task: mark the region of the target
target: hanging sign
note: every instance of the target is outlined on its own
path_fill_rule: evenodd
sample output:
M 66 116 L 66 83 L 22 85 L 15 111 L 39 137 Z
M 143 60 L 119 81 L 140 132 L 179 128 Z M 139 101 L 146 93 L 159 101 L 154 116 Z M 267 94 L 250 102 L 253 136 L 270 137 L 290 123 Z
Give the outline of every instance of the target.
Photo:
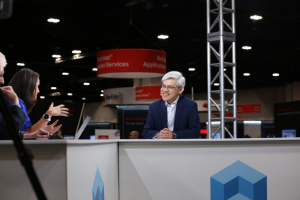
M 157 99 L 161 99 L 160 91 L 161 87 L 160 85 L 156 85 L 154 86 L 139 86 L 135 88 L 136 96 L 136 100 L 142 100 Z
M 99 77 L 110 78 L 145 78 L 158 77 L 163 76 L 166 72 L 166 53 L 160 50 L 146 49 L 117 49 L 113 50 L 107 50 L 101 51 L 97 53 L 97 67 L 98 69 L 97 74 Z
M 260 113 L 261 111 L 261 109 L 260 104 L 245 104 L 243 105 L 237 105 L 237 113 Z

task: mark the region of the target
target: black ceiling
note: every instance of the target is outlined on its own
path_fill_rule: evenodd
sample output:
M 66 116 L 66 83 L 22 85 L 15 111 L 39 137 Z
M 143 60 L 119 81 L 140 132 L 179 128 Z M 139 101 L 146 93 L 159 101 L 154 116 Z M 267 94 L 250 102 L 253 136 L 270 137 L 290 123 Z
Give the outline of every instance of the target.
M 186 93 L 190 93 L 192 85 L 195 93 L 206 92 L 207 85 L 206 20 L 206 0 L 163 0 L 159 1 L 149 0 L 112 0 L 108 1 L 92 0 L 85 1 L 73 0 L 15 0 L 12 7 L 13 11 L 11 18 L 0 21 L 0 34 L 1 38 L 0 51 L 6 55 L 8 62 L 5 75 L 5 86 L 13 74 L 21 68 L 15 64 L 21 62 L 25 63 L 25 67 L 30 68 L 38 72 L 41 76 L 40 94 L 52 99 L 63 100 L 82 101 L 82 97 L 87 97 L 86 102 L 101 101 L 100 90 L 119 87 L 133 87 L 133 79 L 110 79 L 98 78 L 92 68 L 96 68 L 96 52 L 103 50 L 121 48 L 140 48 L 163 49 L 167 55 L 167 71 L 176 70 L 181 71 L 187 79 Z M 300 46 L 299 33 L 300 15 L 299 10 L 300 0 L 292 0 L 283 1 L 275 0 L 236 1 L 236 28 L 237 88 L 241 89 L 284 85 L 300 79 Z M 69 60 L 56 65 L 52 54 L 59 54 L 66 59 L 71 57 L 73 49 L 80 49 L 86 57 L 78 60 Z M 55 85 L 62 96 L 48 97 L 54 91 L 49 88 Z M 46 22 L 48 18 L 60 18 L 60 23 L 55 24 Z M 170 39 L 164 40 L 156 39 L 158 34 L 168 34 Z M 259 21 L 250 20 L 250 15 L 260 15 L 264 18 Z M 242 50 L 243 45 L 253 46 L 251 51 Z M 273 72 L 281 73 L 279 77 L 272 77 Z M 92 84 L 88 86 L 82 85 L 84 81 L 88 81 Z M 248 77 L 243 76 L 243 72 L 248 72 L 252 75 Z M 187 70 L 191 67 L 197 68 L 193 73 Z M 62 76 L 62 72 L 69 72 L 70 76 Z M 67 92 L 73 92 L 73 97 L 66 96 Z M 131 18 L 133 25 L 129 26 Z

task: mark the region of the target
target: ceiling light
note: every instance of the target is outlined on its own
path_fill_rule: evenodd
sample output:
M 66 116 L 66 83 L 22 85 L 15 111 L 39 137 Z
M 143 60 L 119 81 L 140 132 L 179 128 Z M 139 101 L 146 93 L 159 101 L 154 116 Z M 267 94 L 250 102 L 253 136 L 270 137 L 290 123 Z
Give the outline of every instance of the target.
M 51 90 L 56 90 L 58 88 L 56 87 L 51 87 Z
M 218 83 L 214 83 L 214 86 L 219 86 L 221 84 Z
M 73 50 L 72 53 L 76 54 L 80 54 L 81 52 L 81 50 Z
M 195 68 L 190 68 L 187 70 L 191 71 L 195 71 Z
M 84 98 L 83 96 L 82 100 L 86 100 L 85 96 Z
M 226 68 L 224 68 L 224 71 L 226 71 Z
M 279 76 L 279 73 L 273 73 L 272 76 L 277 77 Z
M 85 82 L 82 84 L 87 86 L 91 84 L 88 82 Z
M 62 72 L 62 75 L 69 75 L 69 73 L 67 72 Z
M 257 20 L 261 20 L 262 18 L 262 16 L 254 15 L 249 17 L 251 18 L 249 19 Z
M 96 68 L 92 68 L 92 71 L 98 71 L 98 69 Z
M 100 96 L 104 96 L 104 94 L 100 94 Z
M 67 93 L 68 96 L 72 96 L 74 94 L 70 93 Z
M 57 23 L 61 21 L 58 19 L 53 18 L 49 18 L 47 21 L 50 23 Z
M 242 49 L 247 50 L 251 50 L 253 48 L 249 46 L 243 46 Z
M 168 39 L 170 37 L 167 35 L 160 35 L 159 34 L 158 39 Z
M 243 76 L 250 76 L 250 73 L 244 73 Z
M 45 96 L 40 96 L 40 99 L 45 99 Z
M 25 66 L 25 63 L 17 63 L 17 66 Z
M 55 58 L 60 58 L 61 56 L 62 55 L 53 54 L 52 57 Z
M 105 91 L 101 90 L 102 93 Z

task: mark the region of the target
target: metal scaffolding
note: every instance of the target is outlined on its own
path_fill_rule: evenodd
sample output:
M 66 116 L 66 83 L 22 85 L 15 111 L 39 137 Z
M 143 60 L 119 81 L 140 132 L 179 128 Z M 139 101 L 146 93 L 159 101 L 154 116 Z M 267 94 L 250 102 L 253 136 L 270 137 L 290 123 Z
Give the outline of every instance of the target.
M 218 132 L 220 134 L 220 138 L 225 140 L 225 137 L 236 138 L 237 132 L 237 117 L 236 94 L 236 49 L 235 44 L 236 40 L 235 27 L 235 0 L 228 1 L 218 0 L 207 0 L 207 70 L 208 116 L 208 124 L 207 126 L 209 135 L 209 139 L 215 138 Z M 230 114 L 225 115 L 226 110 L 232 110 L 232 115 Z M 217 124 L 216 128 L 212 129 L 212 124 Z M 219 88 L 215 89 L 218 82 L 219 80 Z M 213 116 L 212 111 L 216 111 L 215 117 Z M 227 99 L 231 99 L 229 101 L 225 100 L 225 94 Z M 231 77 L 228 75 L 231 71 Z M 224 89 L 226 85 L 228 89 Z M 211 25 L 211 18 L 213 22 Z M 229 131 L 232 130 L 233 134 Z M 226 132 L 229 135 L 225 135 Z M 212 2 L 213 5 L 209 4 Z

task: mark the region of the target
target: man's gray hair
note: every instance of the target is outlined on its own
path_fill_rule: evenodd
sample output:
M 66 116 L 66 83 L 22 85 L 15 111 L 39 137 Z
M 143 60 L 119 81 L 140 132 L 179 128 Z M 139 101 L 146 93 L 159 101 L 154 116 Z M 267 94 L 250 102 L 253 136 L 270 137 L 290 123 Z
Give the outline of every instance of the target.
M 175 79 L 177 80 L 176 85 L 178 88 L 185 87 L 185 79 L 180 72 L 176 71 L 171 71 L 167 73 L 162 77 L 161 83 L 162 82 L 165 80 L 170 79 Z
M 6 59 L 4 55 L 4 53 L 3 55 L 0 51 L 0 66 L 5 67 L 6 67 L 7 63 Z

